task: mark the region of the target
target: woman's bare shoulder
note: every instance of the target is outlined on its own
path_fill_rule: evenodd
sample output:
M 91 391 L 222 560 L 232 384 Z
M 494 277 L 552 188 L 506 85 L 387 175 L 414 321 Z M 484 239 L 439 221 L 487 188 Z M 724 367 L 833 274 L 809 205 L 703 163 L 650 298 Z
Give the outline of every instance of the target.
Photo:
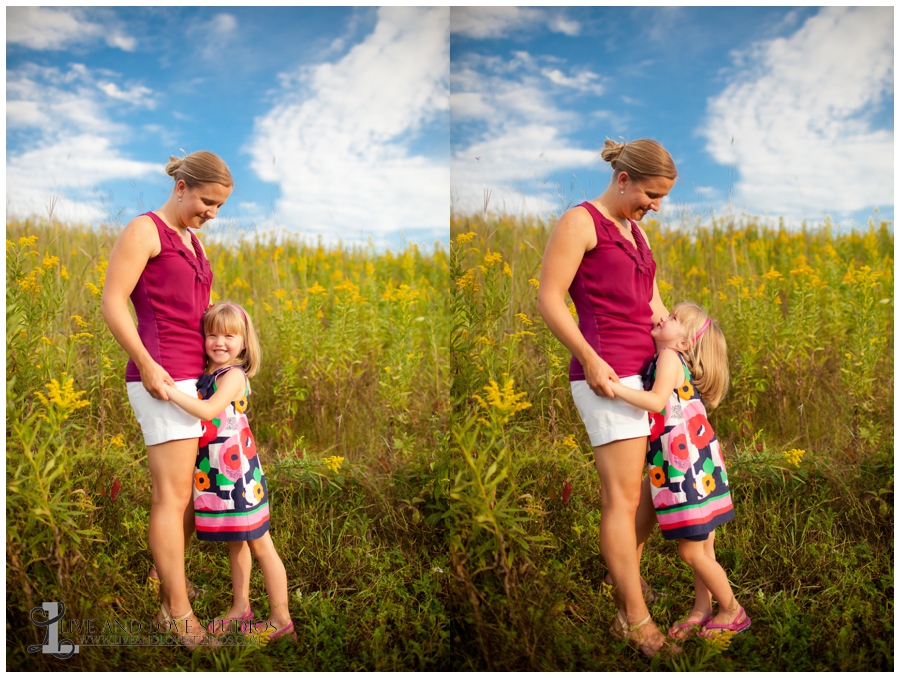
M 584 245 L 584 251 L 589 250 L 596 246 L 596 233 L 594 227 L 593 219 L 588 211 L 582 207 L 576 206 L 566 211 L 559 219 L 554 229 L 560 236 L 564 235 L 567 241 Z
M 136 250 L 146 254 L 151 258 L 158 255 L 161 250 L 161 246 L 158 230 L 155 223 L 149 216 L 142 214 L 132 219 L 124 228 L 119 236 L 117 244 L 132 250 Z

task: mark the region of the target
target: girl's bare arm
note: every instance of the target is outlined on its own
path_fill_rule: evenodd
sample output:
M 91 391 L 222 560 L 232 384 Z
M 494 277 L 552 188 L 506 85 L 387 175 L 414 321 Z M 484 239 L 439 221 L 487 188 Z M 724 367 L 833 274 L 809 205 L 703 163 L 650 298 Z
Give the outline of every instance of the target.
M 657 361 L 656 378 L 652 391 L 648 391 L 633 389 L 618 383 L 612 383 L 611 387 L 617 397 L 634 406 L 647 411 L 658 413 L 664 409 L 673 390 L 680 385 L 679 376 L 683 381 L 684 373 L 680 361 L 674 351 L 665 350 Z
M 186 412 L 204 421 L 208 421 L 223 411 L 228 404 L 242 396 L 245 392 L 245 377 L 240 369 L 232 369 L 220 376 L 216 381 L 217 390 L 209 400 L 202 400 L 187 395 L 173 386 L 166 386 L 169 399 Z

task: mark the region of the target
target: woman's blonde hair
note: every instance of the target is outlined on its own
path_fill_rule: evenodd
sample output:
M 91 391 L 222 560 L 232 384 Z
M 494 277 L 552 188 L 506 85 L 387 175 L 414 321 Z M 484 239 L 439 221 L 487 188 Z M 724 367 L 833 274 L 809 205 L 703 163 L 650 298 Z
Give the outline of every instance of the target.
M 257 335 L 251 320 L 243 308 L 230 302 L 218 302 L 211 307 L 207 309 L 203 316 L 203 327 L 204 335 L 212 333 L 222 333 L 238 335 L 243 338 L 243 348 L 238 357 L 241 365 L 248 377 L 253 377 L 257 372 L 261 363 L 261 350 Z
M 641 182 L 650 177 L 660 176 L 673 180 L 677 179 L 677 172 L 673 159 L 667 150 L 655 140 L 643 139 L 620 143 L 607 139 L 601 152 L 601 157 L 612 165 L 614 182 L 621 171 L 625 171 L 634 182 Z
M 685 338 L 690 347 L 682 353 L 690 370 L 693 381 L 705 405 L 710 409 L 717 407 L 727 392 L 730 381 L 727 356 L 727 346 L 725 338 L 717 322 L 711 319 L 703 308 L 693 302 L 682 302 L 675 306 L 672 312 L 686 332 Z M 700 332 L 708 319 L 710 323 L 695 341 L 696 335 Z
M 181 158 L 171 155 L 166 168 L 167 174 L 173 177 L 176 183 L 183 179 L 189 188 L 195 188 L 203 184 L 214 183 L 229 187 L 233 187 L 233 179 L 227 164 L 216 154 L 206 151 L 197 151 Z

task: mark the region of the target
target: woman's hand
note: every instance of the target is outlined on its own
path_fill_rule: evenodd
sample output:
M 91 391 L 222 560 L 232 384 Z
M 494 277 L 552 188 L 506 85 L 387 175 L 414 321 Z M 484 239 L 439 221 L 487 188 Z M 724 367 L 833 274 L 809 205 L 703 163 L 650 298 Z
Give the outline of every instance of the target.
M 611 386 L 611 382 L 619 383 L 619 379 L 614 370 L 602 359 L 598 356 L 594 355 L 583 364 L 586 382 L 595 394 L 601 397 L 607 397 L 614 398 L 615 395 Z
M 175 387 L 174 381 L 167 371 L 154 361 L 150 360 L 146 365 L 140 369 L 141 379 L 143 386 L 153 398 L 166 401 L 170 400 L 166 386 Z

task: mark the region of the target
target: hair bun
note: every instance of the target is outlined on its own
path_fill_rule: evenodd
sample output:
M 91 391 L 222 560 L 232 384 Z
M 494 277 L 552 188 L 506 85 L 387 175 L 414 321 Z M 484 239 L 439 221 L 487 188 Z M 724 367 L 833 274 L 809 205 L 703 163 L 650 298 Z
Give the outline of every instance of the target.
M 174 156 L 170 156 L 169 161 L 166 166 L 166 173 L 170 176 L 175 177 L 182 165 L 185 159 Z
M 601 156 L 603 160 L 610 163 L 615 170 L 615 162 L 619 157 L 626 146 L 626 142 L 616 142 L 610 139 L 607 139 L 601 152 Z

